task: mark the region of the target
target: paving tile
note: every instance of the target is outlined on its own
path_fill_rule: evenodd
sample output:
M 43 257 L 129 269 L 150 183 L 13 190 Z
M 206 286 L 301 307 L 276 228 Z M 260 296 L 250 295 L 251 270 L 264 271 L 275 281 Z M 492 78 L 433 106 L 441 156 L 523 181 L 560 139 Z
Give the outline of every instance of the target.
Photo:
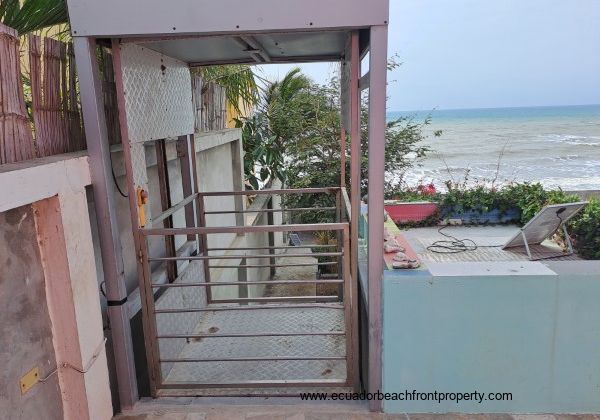
M 340 412 L 328 412 L 313 411 L 305 413 L 305 420 L 347 420 L 351 418 L 359 420 L 360 419 L 374 419 L 377 417 L 371 417 L 369 413 L 362 413 Z M 351 417 L 355 415 L 357 417 Z
M 408 414 L 402 413 L 400 414 L 384 414 L 383 420 L 407 420 L 409 419 Z
M 186 412 L 184 407 L 179 407 L 176 412 L 172 412 L 168 409 L 155 410 L 148 414 L 120 415 L 114 418 L 120 420 L 600 420 L 600 415 L 590 414 L 522 414 L 518 415 L 502 414 L 467 414 L 457 413 L 435 414 L 394 414 L 372 413 L 361 410 L 344 409 L 334 410 L 325 406 L 321 409 L 313 407 L 291 406 L 260 406 L 220 407 L 208 406 L 204 408 L 197 406 L 192 409 L 196 412 Z
M 185 418 L 185 420 L 206 420 L 206 413 L 201 412 L 203 413 L 189 413 Z
M 304 413 L 288 413 L 285 418 L 285 420 L 305 420 L 305 418 Z
M 206 413 L 206 420 L 245 420 L 245 414 L 239 411 L 227 410 L 220 409 L 216 410 L 211 410 Z
M 147 420 L 145 419 L 149 416 L 146 414 L 141 414 L 139 415 L 119 415 L 115 417 L 115 419 L 122 420 Z
M 254 412 L 250 412 L 245 414 L 245 419 L 248 420 L 285 420 L 285 414 L 274 412 L 258 413 Z

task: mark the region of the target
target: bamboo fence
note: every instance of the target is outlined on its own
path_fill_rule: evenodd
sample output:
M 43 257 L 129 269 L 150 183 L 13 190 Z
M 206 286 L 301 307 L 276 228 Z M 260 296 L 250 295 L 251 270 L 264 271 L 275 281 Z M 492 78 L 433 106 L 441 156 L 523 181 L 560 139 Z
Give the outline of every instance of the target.
M 72 44 L 49 38 L 43 38 L 33 35 L 29 35 L 28 40 L 31 89 L 32 109 L 37 150 L 40 157 L 81 150 L 85 150 L 85 143 L 80 106 L 78 98 L 75 63 Z
M 8 163 L 35 158 L 35 152 L 31 128 L 24 100 L 24 95 L 20 67 L 20 45 L 17 31 L 4 25 L 0 24 L 0 164 Z
M 0 24 L 0 164 L 83 150 L 86 146 L 73 49 L 73 44 L 29 34 L 22 43 L 16 30 Z M 224 88 L 213 82 L 205 82 L 197 75 L 192 78 L 192 95 L 195 113 L 195 131 L 220 130 L 226 128 L 226 97 Z M 112 56 L 109 48 L 98 47 L 98 56 L 109 142 L 111 145 L 120 143 L 120 132 Z
M 225 88 L 213 82 L 204 82 L 201 76 L 195 75 L 192 78 L 192 94 L 195 111 L 195 127 L 196 131 L 211 131 L 226 129 L 226 101 Z

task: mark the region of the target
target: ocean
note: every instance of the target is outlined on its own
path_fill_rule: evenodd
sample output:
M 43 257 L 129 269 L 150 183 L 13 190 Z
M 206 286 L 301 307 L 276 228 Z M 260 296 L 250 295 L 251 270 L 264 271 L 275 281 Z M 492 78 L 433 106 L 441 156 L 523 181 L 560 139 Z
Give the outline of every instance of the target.
M 407 115 L 419 121 L 430 115 L 432 123 L 424 128 L 424 133 L 428 136 L 424 143 L 432 149 L 428 156 L 404 176 L 408 186 L 432 182 L 442 190 L 446 180 L 463 181 L 467 172 L 470 181 L 496 179 L 497 183 L 520 182 L 540 182 L 547 188 L 561 188 L 565 190 L 600 190 L 600 105 L 566 106 L 502 108 L 421 111 L 409 112 L 388 112 L 388 120 Z M 442 130 L 441 137 L 433 137 L 434 130 Z

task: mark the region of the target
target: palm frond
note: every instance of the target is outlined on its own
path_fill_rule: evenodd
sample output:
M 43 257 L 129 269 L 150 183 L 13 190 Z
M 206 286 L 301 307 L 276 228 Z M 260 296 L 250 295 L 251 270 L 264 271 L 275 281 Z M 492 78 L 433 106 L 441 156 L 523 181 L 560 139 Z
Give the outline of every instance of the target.
M 240 65 L 230 65 L 228 66 L 213 66 L 198 68 L 196 71 L 202 76 L 205 81 L 210 81 L 215 82 L 224 87 L 227 100 L 237 111 L 240 111 L 240 103 L 249 107 L 257 103 L 259 92 L 254 73 L 250 66 Z
M 68 17 L 67 8 L 65 0 L 0 0 L 0 22 L 17 30 L 22 35 L 42 29 L 51 26 L 68 23 Z

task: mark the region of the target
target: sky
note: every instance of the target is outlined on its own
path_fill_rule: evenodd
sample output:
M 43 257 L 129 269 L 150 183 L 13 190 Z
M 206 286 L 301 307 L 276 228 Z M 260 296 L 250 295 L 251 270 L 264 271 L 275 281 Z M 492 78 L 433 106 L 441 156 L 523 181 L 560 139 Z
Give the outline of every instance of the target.
M 390 14 L 388 56 L 396 54 L 403 65 L 388 74 L 388 111 L 534 106 L 600 104 L 600 0 L 390 0 Z M 337 68 L 332 63 L 302 64 L 301 68 L 317 82 L 324 83 Z M 284 76 L 293 65 L 261 65 L 264 76 L 270 79 Z

